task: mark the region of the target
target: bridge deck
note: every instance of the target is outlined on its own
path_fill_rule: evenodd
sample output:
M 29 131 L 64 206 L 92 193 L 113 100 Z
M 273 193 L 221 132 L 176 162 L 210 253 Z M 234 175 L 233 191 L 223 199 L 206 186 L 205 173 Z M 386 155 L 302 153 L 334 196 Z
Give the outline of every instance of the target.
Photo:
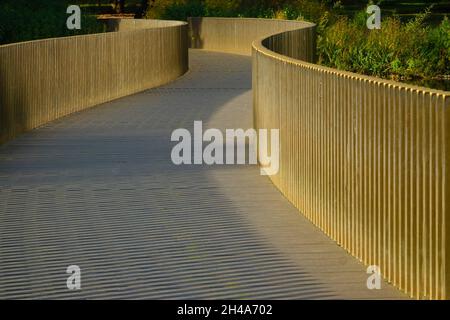
M 60 119 L 24 135 L 0 148 L 0 298 L 287 298 L 406 298 L 400 292 L 384 282 L 381 290 L 367 290 L 365 267 L 327 237 L 300 214 L 254 166 L 174 166 L 170 159 L 170 133 L 177 128 L 192 129 L 194 120 L 203 120 L 204 127 L 225 128 L 250 128 L 252 123 L 251 88 L 251 62 L 250 57 L 191 50 L 191 72 L 171 84 L 130 96 Z M 71 291 L 66 288 L 67 265 L 78 265 L 81 269 L 81 291 Z

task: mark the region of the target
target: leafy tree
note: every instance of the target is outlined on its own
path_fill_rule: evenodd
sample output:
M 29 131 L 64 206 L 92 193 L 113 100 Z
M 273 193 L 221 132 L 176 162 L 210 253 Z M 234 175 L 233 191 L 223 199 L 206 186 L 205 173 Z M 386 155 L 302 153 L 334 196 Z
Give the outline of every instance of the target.
M 98 22 L 94 16 L 82 14 L 82 30 L 68 30 L 66 26 L 67 15 L 66 10 L 69 5 L 74 1 L 64 0 L 42 0 L 38 1 L 22 0 L 0 0 L 0 44 L 15 42 L 80 34 L 102 32 L 104 29 L 103 25 Z

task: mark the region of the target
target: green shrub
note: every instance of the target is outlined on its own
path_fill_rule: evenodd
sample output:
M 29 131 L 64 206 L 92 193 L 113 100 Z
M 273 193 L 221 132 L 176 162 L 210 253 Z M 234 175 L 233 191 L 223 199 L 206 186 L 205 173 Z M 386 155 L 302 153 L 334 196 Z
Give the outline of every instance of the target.
M 206 16 L 227 17 L 237 16 L 238 12 L 241 2 L 240 0 L 229 0 L 225 1 L 221 0 L 204 0 L 204 3 Z
M 449 74 L 450 56 L 450 23 L 446 17 L 438 27 L 425 26 L 424 22 L 429 12 L 417 15 L 416 18 L 407 23 L 401 23 L 398 17 L 389 17 L 384 19 L 380 30 L 370 30 L 366 28 L 365 23 L 367 15 L 364 11 L 350 19 L 346 17 L 339 18 L 335 23 L 323 26 L 319 21 L 318 53 L 319 59 L 318 63 L 344 70 L 382 77 L 398 79 L 408 79 L 418 77 L 430 77 Z
M 315 22 L 317 26 L 318 39 L 317 44 L 318 63 L 343 70 L 381 77 L 399 79 L 406 79 L 419 77 L 428 78 L 438 75 L 450 75 L 450 22 L 446 17 L 438 27 L 430 27 L 424 23 L 430 13 L 430 9 L 418 15 L 407 23 L 402 23 L 398 16 L 383 17 L 381 30 L 368 30 L 366 24 L 368 15 L 364 10 L 350 16 L 342 15 L 343 11 L 340 1 L 322 0 L 233 0 L 229 1 L 221 0 L 160 0 L 155 7 L 151 9 L 153 18 L 177 19 L 185 20 L 189 16 L 230 16 L 305 20 Z
M 66 21 L 69 15 L 65 12 L 70 2 L 63 0 L 43 0 L 39 1 L 19 0 L 3 0 L 0 4 L 0 44 L 63 36 L 100 32 L 104 31 L 104 26 L 96 20 L 94 16 L 82 14 L 81 30 L 68 30 L 66 26 Z
M 205 9 L 201 2 L 197 1 L 177 2 L 170 3 L 161 14 L 161 18 L 164 19 L 178 20 L 182 20 L 186 21 L 188 17 L 192 17 L 205 16 Z
M 431 29 L 428 34 L 427 41 L 424 45 L 422 54 L 427 58 L 429 62 L 425 66 L 427 74 L 434 74 L 438 73 L 443 74 L 450 75 L 450 21 L 446 16 L 441 23 L 439 27 Z

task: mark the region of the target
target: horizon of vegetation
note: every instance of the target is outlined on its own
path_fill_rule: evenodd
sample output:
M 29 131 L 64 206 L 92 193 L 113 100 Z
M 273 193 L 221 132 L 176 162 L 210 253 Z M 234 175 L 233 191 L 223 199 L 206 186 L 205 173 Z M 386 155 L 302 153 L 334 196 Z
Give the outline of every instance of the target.
M 183 20 L 190 16 L 251 17 L 282 19 L 307 20 L 317 24 L 317 63 L 342 70 L 421 85 L 438 89 L 450 90 L 450 23 L 446 15 L 450 10 L 450 0 L 409 0 L 405 2 L 394 0 L 384 0 L 365 3 L 357 0 L 169 0 L 45 0 L 38 1 L 22 0 L 3 0 L 0 4 L 0 44 L 55 37 L 103 32 L 107 31 L 105 25 L 95 18 L 101 14 L 130 14 L 136 17 Z M 79 4 L 82 10 L 82 30 L 67 30 L 65 23 L 67 18 L 66 9 L 69 4 Z M 382 9 L 382 26 L 380 30 L 368 30 L 366 26 L 367 13 L 365 9 L 369 3 L 378 4 Z

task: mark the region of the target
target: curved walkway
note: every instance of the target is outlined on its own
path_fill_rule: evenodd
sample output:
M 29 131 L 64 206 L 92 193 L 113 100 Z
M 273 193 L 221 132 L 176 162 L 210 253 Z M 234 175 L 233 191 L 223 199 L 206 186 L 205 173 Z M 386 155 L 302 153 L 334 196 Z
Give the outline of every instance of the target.
M 250 128 L 252 123 L 251 86 L 251 57 L 192 50 L 190 54 L 190 72 L 171 84 L 113 101 L 50 123 L 36 130 L 27 133 L 0 148 L 0 298 L 162 298 L 166 299 L 243 298 L 327 299 L 332 298 L 406 298 L 400 292 L 383 282 L 381 290 L 367 290 L 365 267 L 339 247 L 308 221 L 282 196 L 266 177 L 260 176 L 257 166 L 174 166 L 170 159 L 170 133 L 177 128 L 192 129 L 194 120 L 202 120 L 204 128 Z M 68 290 L 66 286 L 66 267 L 77 264 L 81 269 L 81 290 Z

